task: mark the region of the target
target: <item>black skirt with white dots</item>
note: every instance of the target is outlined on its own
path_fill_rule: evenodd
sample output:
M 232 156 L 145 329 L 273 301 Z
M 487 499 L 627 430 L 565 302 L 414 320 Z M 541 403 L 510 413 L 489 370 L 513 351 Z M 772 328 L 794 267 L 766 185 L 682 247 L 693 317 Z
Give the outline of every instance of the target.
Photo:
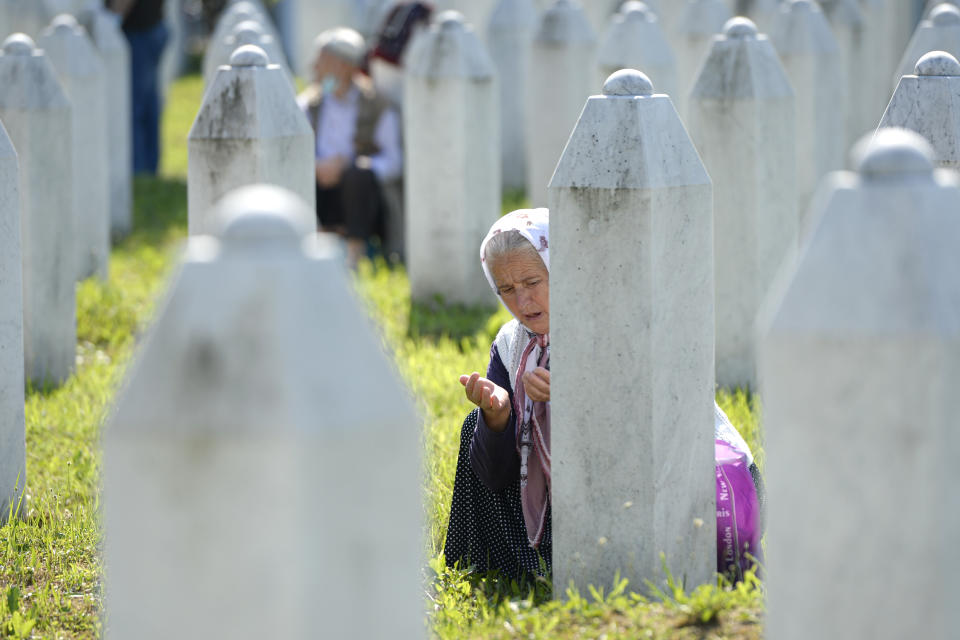
M 470 459 L 470 445 L 477 423 L 479 410 L 474 410 L 467 417 L 463 424 L 451 507 L 445 545 L 446 564 L 452 567 L 459 564 L 460 568 L 470 568 L 477 572 L 496 570 L 513 579 L 545 575 L 552 567 L 552 552 L 551 513 L 548 507 L 544 534 L 540 545 L 536 550 L 529 545 L 523 514 L 519 478 L 500 491 L 493 491 L 484 484 L 474 471 Z

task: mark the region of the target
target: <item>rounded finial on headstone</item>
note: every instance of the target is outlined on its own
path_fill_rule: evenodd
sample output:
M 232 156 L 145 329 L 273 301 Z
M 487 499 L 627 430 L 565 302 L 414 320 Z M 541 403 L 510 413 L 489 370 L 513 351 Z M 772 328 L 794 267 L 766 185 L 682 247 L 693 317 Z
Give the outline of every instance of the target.
M 620 5 L 619 14 L 626 19 L 638 19 L 649 20 L 654 17 L 652 12 L 648 6 L 639 0 L 630 0 Z
M 239 188 L 227 194 L 215 207 L 215 218 L 220 221 L 220 237 L 224 246 L 262 245 L 278 243 L 296 245 L 306 236 L 315 230 L 314 217 L 303 200 L 290 191 L 273 185 L 259 184 Z
M 753 39 L 757 37 L 758 31 L 756 24 L 748 18 L 739 16 L 729 19 L 724 26 L 723 31 L 724 35 L 729 39 Z
M 855 162 L 861 176 L 870 179 L 879 179 L 932 174 L 936 163 L 935 152 L 928 141 L 914 131 L 900 128 L 880 128 L 873 134 L 869 134 L 858 143 L 853 152 Z
M 255 20 L 243 20 L 235 25 L 232 30 L 233 34 L 238 37 L 262 36 L 265 32 L 261 24 Z
M 64 13 L 58 15 L 51 21 L 49 30 L 55 33 L 71 33 L 79 28 L 79 23 L 73 15 Z
M 3 53 L 6 55 L 16 55 L 25 56 L 32 55 L 36 47 L 35 43 L 31 37 L 23 33 L 14 33 L 7 37 L 3 44 Z
M 268 65 L 269 61 L 268 57 L 262 48 L 255 45 L 244 45 L 239 47 L 231 54 L 230 61 L 230 66 L 235 67 L 264 67 Z
M 946 3 L 942 3 L 934 8 L 929 15 L 929 19 L 935 26 L 940 27 L 960 25 L 960 9 L 952 4 Z
M 919 76 L 960 76 L 960 63 L 955 57 L 948 53 L 943 51 L 931 51 L 920 58 L 915 67 L 915 74 Z
M 453 10 L 446 10 L 439 14 L 436 19 L 436 23 L 444 30 L 453 29 L 458 29 L 463 27 L 465 22 L 464 16 L 460 12 Z
M 653 85 L 649 78 L 643 73 L 634 69 L 622 69 L 610 75 L 605 82 L 603 88 L 603 95 L 610 96 L 649 96 L 653 94 Z

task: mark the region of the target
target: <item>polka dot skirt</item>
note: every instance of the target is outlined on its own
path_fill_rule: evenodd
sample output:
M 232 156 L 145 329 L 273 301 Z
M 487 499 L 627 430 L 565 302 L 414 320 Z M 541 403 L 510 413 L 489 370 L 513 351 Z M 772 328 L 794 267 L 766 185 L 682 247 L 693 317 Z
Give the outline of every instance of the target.
M 473 470 L 470 459 L 470 445 L 477 423 L 479 410 L 474 410 L 467 417 L 463 424 L 451 507 L 445 546 L 445 555 L 448 566 L 454 566 L 459 560 L 461 568 L 470 566 L 476 571 L 498 570 L 512 578 L 518 579 L 523 574 L 543 575 L 552 566 L 552 547 L 551 514 L 548 507 L 544 536 L 538 549 L 531 548 L 528 541 L 522 510 L 519 475 L 516 481 L 500 491 L 492 491 L 483 483 Z

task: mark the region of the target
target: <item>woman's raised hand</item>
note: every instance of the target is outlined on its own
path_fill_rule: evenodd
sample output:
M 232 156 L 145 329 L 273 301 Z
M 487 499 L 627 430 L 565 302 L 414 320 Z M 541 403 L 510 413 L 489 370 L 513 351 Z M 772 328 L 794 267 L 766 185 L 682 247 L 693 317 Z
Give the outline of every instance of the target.
M 511 410 L 510 401 L 508 392 L 488 379 L 481 377 L 479 373 L 475 372 L 470 375 L 461 375 L 459 381 L 465 388 L 465 395 L 470 402 L 481 408 L 485 422 L 489 428 L 495 431 L 503 431 L 507 426 Z
M 550 371 L 542 367 L 537 367 L 534 370 L 524 373 L 523 378 L 524 388 L 527 396 L 535 402 L 550 402 Z

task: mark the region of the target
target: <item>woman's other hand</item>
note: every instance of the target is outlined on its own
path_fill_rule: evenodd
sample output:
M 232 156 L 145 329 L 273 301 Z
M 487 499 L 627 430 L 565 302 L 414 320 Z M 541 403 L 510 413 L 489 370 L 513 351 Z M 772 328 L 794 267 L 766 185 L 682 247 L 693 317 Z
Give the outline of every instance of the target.
M 533 370 L 528 372 L 523 375 L 524 388 L 527 396 L 535 402 L 550 402 L 550 371 L 542 367 L 538 367 Z
M 485 422 L 490 429 L 500 432 L 504 430 L 508 423 L 511 410 L 509 394 L 506 390 L 485 378 L 481 377 L 479 373 L 475 372 L 470 375 L 461 375 L 459 381 L 465 388 L 465 395 L 470 402 L 481 408 Z

